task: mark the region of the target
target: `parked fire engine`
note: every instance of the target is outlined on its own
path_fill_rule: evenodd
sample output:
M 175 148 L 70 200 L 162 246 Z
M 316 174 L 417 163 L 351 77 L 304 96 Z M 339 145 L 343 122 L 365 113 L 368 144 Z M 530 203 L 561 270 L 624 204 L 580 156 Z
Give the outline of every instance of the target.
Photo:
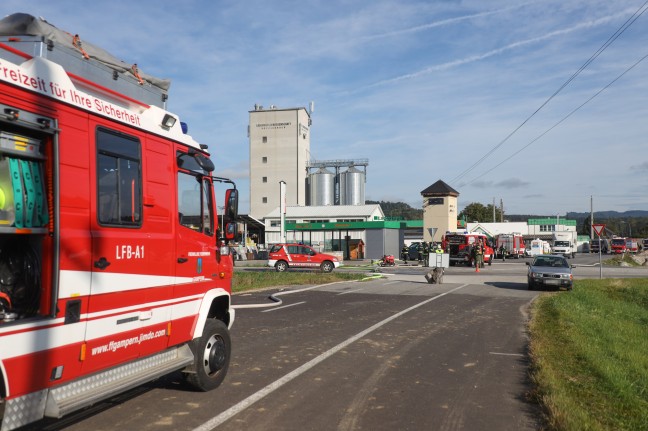
M 637 239 L 633 238 L 626 238 L 626 250 L 630 253 L 636 254 L 639 250 L 639 247 Z
M 506 257 L 510 257 L 519 258 L 525 256 L 525 245 L 524 240 L 522 235 L 518 233 L 514 233 L 512 234 L 501 234 L 497 236 L 495 248 L 495 252 L 500 259 L 502 257 L 500 249 L 504 252 Z
M 624 254 L 627 250 L 627 245 L 626 238 L 624 237 L 613 237 L 611 241 L 611 253 L 616 254 Z
M 442 247 L 449 256 L 451 266 L 458 264 L 465 264 L 469 266 L 473 264 L 471 252 L 472 248 L 476 245 L 477 241 L 481 241 L 484 246 L 484 263 L 491 265 L 494 255 L 494 251 L 487 241 L 487 236 L 479 233 L 457 232 L 447 232 L 442 238 Z
M 212 175 L 214 166 L 205 147 L 186 134 L 177 116 L 165 110 L 168 82 L 149 76 L 44 21 L 25 14 L 13 14 L 0 21 L 0 418 L 2 431 L 12 430 L 45 417 L 56 418 L 171 372 L 182 369 L 190 384 L 202 391 L 218 387 L 227 372 L 231 353 L 229 330 L 235 315 L 230 303 L 233 263 L 228 249 L 216 234 L 219 230 L 214 183 L 234 183 Z M 235 186 L 225 191 L 223 221 L 232 224 L 237 216 L 238 194 Z

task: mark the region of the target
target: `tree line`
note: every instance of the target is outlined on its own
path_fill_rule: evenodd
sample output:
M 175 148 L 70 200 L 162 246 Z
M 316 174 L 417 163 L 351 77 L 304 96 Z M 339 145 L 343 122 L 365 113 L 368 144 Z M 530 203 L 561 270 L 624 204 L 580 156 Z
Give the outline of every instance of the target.
M 603 237 L 620 236 L 638 238 L 648 238 L 648 211 L 635 211 L 626 212 L 604 211 L 594 213 L 594 223 L 607 225 Z M 530 219 L 556 217 L 556 215 L 518 214 L 519 215 L 502 214 L 501 208 L 490 204 L 486 205 L 475 202 L 467 205 L 458 215 L 458 220 L 462 220 L 468 223 L 475 222 L 487 223 L 505 220 L 511 222 L 525 222 Z M 411 207 L 408 203 L 400 202 L 376 201 L 366 201 L 366 204 L 379 204 L 387 218 L 406 220 L 422 220 L 424 210 Z M 564 215 L 558 215 L 562 219 L 576 220 L 577 230 L 579 235 L 590 235 L 591 215 L 587 213 L 568 212 Z

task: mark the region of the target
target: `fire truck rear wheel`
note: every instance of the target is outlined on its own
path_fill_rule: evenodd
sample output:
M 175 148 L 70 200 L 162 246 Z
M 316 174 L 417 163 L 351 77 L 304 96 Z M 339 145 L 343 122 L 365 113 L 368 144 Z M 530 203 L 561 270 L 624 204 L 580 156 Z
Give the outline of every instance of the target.
M 201 391 L 208 391 L 216 388 L 221 384 L 228 370 L 231 353 L 231 341 L 228 329 L 222 321 L 214 319 L 207 319 L 202 337 L 196 341 L 195 358 L 195 372 L 187 375 L 187 381 L 195 388 Z
M 288 264 L 284 261 L 280 261 L 275 264 L 275 268 L 277 272 L 285 272 L 288 268 Z

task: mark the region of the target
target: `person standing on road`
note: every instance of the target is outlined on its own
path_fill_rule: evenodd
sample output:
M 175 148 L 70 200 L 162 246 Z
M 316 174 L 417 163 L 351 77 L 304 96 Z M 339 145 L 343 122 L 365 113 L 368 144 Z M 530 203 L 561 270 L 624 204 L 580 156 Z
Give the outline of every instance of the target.
M 430 249 L 427 242 L 424 241 L 422 244 L 423 248 L 423 266 L 426 267 L 428 266 L 428 261 L 429 263 L 428 257 Z
M 408 253 L 408 248 L 406 244 L 403 244 L 403 246 L 401 252 L 401 259 L 405 262 L 403 263 L 407 264 L 408 257 L 409 251 Z
M 502 243 L 499 248 L 499 251 L 501 255 L 502 261 L 505 261 L 506 253 L 506 249 Z
M 476 260 L 475 264 L 478 265 L 479 269 L 484 267 L 483 256 L 483 251 L 484 253 L 483 246 L 481 242 L 482 241 L 478 241 L 475 247 L 475 252 Z

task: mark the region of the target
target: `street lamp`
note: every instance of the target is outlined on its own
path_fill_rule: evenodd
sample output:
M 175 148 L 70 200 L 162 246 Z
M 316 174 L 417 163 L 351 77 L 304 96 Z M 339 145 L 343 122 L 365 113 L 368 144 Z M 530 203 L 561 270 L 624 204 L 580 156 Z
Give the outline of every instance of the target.
M 221 237 L 225 239 L 225 235 L 224 218 L 225 206 L 218 206 L 218 208 L 221 214 L 221 221 L 220 225 Z

